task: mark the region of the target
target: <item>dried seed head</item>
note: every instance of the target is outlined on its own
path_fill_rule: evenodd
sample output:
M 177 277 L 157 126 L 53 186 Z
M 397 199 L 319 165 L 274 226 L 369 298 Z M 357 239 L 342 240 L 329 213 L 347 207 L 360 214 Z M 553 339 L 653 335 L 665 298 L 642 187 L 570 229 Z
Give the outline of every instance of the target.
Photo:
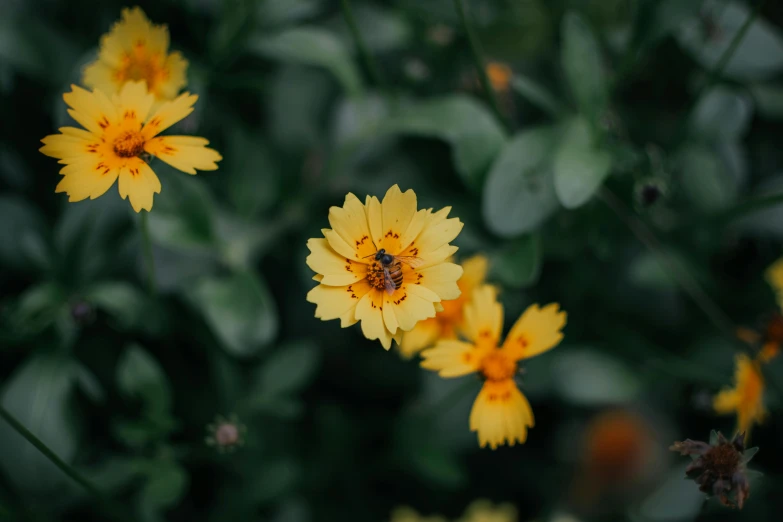
M 720 432 L 713 432 L 709 444 L 701 441 L 695 441 L 688 439 L 682 442 L 675 442 L 669 449 L 678 452 L 682 455 L 690 455 L 694 460 L 686 469 L 686 476 L 696 481 L 699 485 L 701 491 L 717 497 L 722 504 L 729 507 L 742 508 L 750 493 L 746 464 L 756 452 L 757 448 L 745 449 L 745 433 L 737 434 L 732 441 L 728 441 Z

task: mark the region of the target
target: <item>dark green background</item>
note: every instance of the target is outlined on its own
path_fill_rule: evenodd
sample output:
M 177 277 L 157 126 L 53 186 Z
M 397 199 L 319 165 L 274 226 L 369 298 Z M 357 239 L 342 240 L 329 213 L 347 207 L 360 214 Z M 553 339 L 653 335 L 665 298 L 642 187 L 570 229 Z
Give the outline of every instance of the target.
M 369 80 L 336 0 L 204 0 L 139 2 L 152 22 L 169 24 L 172 46 L 190 61 L 188 90 L 200 94 L 195 113 L 171 131 L 206 136 L 224 157 L 219 170 L 191 177 L 153 161 L 164 187 L 150 215 L 159 297 L 148 296 L 136 215 L 114 188 L 97 200 L 71 204 L 54 191 L 59 165 L 38 152 L 41 138 L 70 123 L 62 99 L 125 4 L 117 1 L 3 0 L 0 11 L 0 378 L 3 405 L 64 458 L 105 490 L 131 519 L 141 521 L 383 521 L 397 504 L 457 519 L 471 500 L 482 497 L 516 503 L 522 520 L 548 521 L 558 511 L 572 511 L 582 520 L 772 520 L 779 516 L 783 460 L 780 413 L 783 361 L 767 365 L 769 418 L 751 437 L 761 449 L 751 466 L 763 472 L 741 514 L 701 500 L 694 484 L 680 480 L 685 459 L 665 451 L 672 440 L 707 439 L 711 428 L 732 432 L 735 419 L 712 414 L 709 398 L 731 380 L 735 345 L 684 292 L 661 257 L 688 273 L 734 323 L 758 327 L 777 305 L 762 273 L 781 253 L 782 208 L 745 203 L 783 188 L 783 5 L 768 1 L 712 89 L 701 90 L 720 54 L 746 18 L 750 4 L 687 0 L 487 0 L 468 2 L 486 58 L 506 62 L 515 72 L 514 86 L 499 95 L 504 121 L 498 122 L 479 87 L 467 40 L 451 0 L 352 1 L 355 16 L 386 83 L 380 88 Z M 563 345 L 526 365 L 521 381 L 537 418 L 525 446 L 482 451 L 468 428 L 468 411 L 480 383 L 473 377 L 448 382 L 334 322 L 319 322 L 305 296 L 312 284 L 305 243 L 327 225 L 328 207 L 341 204 L 346 193 L 382 195 L 394 183 L 416 190 L 421 208 L 451 206 L 466 226 L 457 240 L 461 257 L 480 251 L 491 259 L 490 281 L 501 286 L 507 326 L 531 303 L 558 301 L 569 314 Z M 0 516 L 2 520 L 110 520 L 111 514 L 48 463 L 4 423 L 0 427 Z M 645 418 L 652 463 L 623 490 L 610 489 L 585 512 L 573 506 L 586 426 L 596 414 L 619 406 Z M 234 412 L 247 428 L 245 447 L 221 456 L 204 444 L 207 423 Z M 595 192 L 601 183 L 661 244 L 652 254 Z M 637 196 L 647 185 L 664 187 L 663 197 L 649 208 Z M 441 46 L 428 36 L 435 25 L 452 29 L 453 41 Z

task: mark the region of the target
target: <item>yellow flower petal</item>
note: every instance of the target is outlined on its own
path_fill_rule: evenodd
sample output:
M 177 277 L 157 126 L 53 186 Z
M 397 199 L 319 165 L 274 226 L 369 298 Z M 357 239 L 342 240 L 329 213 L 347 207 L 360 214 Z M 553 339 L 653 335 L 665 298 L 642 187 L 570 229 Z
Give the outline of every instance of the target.
M 763 403 L 765 384 L 757 363 L 744 354 L 736 356 L 736 365 L 734 379 L 735 384 L 733 388 L 728 388 L 721 391 L 713 400 L 713 407 L 717 413 L 722 414 L 737 413 L 738 432 L 747 434 L 755 423 L 762 423 L 768 415 Z
M 463 294 L 470 294 L 473 289 L 484 283 L 489 267 L 488 259 L 482 255 L 476 255 L 467 259 L 461 263 L 464 272 L 458 283 Z
M 409 274 L 405 276 L 406 282 L 416 283 L 417 274 L 421 274 L 424 277 L 418 278 L 418 282 L 423 286 L 432 291 L 442 300 L 456 299 L 460 296 L 461 292 L 457 282 L 463 274 L 463 268 L 453 263 L 442 263 Z
M 504 350 L 509 350 L 509 356 L 516 360 L 529 358 L 547 351 L 557 345 L 563 339 L 562 329 L 566 323 L 566 313 L 559 310 L 559 306 L 556 302 L 541 308 L 536 304 L 530 306 L 516 322 L 509 333 L 503 346 Z
M 417 199 L 413 190 L 409 190 L 403 193 L 395 183 L 387 192 L 381 204 L 382 210 L 382 237 L 376 242 L 376 246 L 396 255 L 400 254 L 403 250 L 400 239 L 407 230 L 417 212 Z
M 118 169 L 104 169 L 86 168 L 82 166 L 79 170 L 65 175 L 55 189 L 56 193 L 65 192 L 69 197 L 69 202 L 77 202 L 88 198 L 94 199 L 104 194 L 114 183 L 118 176 Z
M 478 371 L 483 353 L 472 344 L 455 340 L 441 340 L 433 348 L 425 350 L 421 353 L 422 358 L 421 367 L 438 372 L 440 376 L 445 378 L 462 376 Z
M 72 91 L 63 95 L 63 99 L 70 108 L 67 112 L 79 123 L 93 134 L 100 135 L 111 126 L 116 126 L 118 122 L 118 112 L 116 107 L 106 95 L 101 91 L 90 92 L 75 85 L 71 85 Z
M 354 321 L 356 317 L 351 317 L 348 312 L 352 313 L 361 298 L 365 296 L 370 290 L 370 286 L 365 279 L 354 284 L 343 287 L 334 287 L 323 285 L 319 285 L 313 288 L 307 295 L 307 301 L 317 305 L 315 313 L 315 317 L 324 320 L 342 319 Z M 342 327 L 349 326 L 343 322 Z
M 437 251 L 448 243 L 454 240 L 463 227 L 463 223 L 457 218 L 446 219 L 452 207 L 446 207 L 443 209 L 430 215 L 430 219 L 425 225 L 422 231 L 415 239 L 415 246 L 422 252 L 432 252 Z
M 330 286 L 346 286 L 365 278 L 366 274 L 366 265 L 356 262 L 338 255 L 330 246 L 326 239 L 315 238 L 308 240 L 307 245 L 311 253 L 306 260 L 308 266 L 314 271 L 322 275 L 321 283 Z
M 503 309 L 501 304 L 496 301 L 497 290 L 490 285 L 483 285 L 474 290 L 471 301 L 464 306 L 464 332 L 468 339 L 478 343 L 480 339 L 482 343 L 493 348 L 497 345 L 503 326 Z
M 119 175 L 119 190 L 120 196 L 124 199 L 129 199 L 132 207 L 137 213 L 143 210 L 151 211 L 153 203 L 153 194 L 160 193 L 161 187 L 160 181 L 151 169 L 145 162 L 139 160 L 121 169 Z
M 223 158 L 218 152 L 205 146 L 209 143 L 205 138 L 185 136 L 167 136 L 154 138 L 146 142 L 144 150 L 177 169 L 190 174 L 196 174 L 196 169 L 206 171 L 217 170 L 217 162 Z
M 335 239 L 331 242 L 336 250 L 345 252 L 345 256 L 366 264 L 372 260 L 367 257 L 375 254 L 377 250 L 371 239 L 366 215 L 365 206 L 354 194 L 350 193 L 346 196 L 343 207 L 332 206 L 329 211 L 329 220 L 333 233 L 343 241 Z
M 377 290 L 372 290 L 361 298 L 355 309 L 355 318 L 361 322 L 362 331 L 366 338 L 372 340 L 378 339 L 386 350 L 391 348 L 392 334 L 385 324 L 383 316 L 381 291 Z
M 783 257 L 771 265 L 766 271 L 765 276 L 768 282 L 776 294 L 778 305 L 783 309 Z
M 522 443 L 526 441 L 528 428 L 534 427 L 534 418 L 532 410 L 528 401 L 515 385 L 514 381 L 510 379 L 498 382 L 486 381 L 474 403 L 470 416 L 470 430 L 478 432 L 479 443 L 481 447 L 488 445 L 493 449 L 506 443 L 512 446 L 517 442 Z
M 73 135 L 69 129 L 67 133 L 47 136 L 41 140 L 44 146 L 39 149 L 43 154 L 60 159 L 77 158 L 83 159 L 91 154 L 90 152 L 91 148 L 96 148 L 101 144 L 94 136 L 88 133 L 88 137 Z M 61 132 L 65 129 L 71 128 L 61 128 Z
M 173 100 L 162 104 L 148 121 L 144 125 L 142 132 L 146 140 L 148 140 L 156 136 L 161 132 L 183 119 L 193 112 L 193 107 L 199 96 L 185 92 Z
M 409 358 L 424 349 L 433 346 L 441 336 L 442 331 L 441 324 L 437 318 L 431 318 L 418 322 L 412 330 L 404 333 L 400 347 L 400 352 L 403 357 Z
M 155 97 L 148 92 L 145 82 L 138 82 L 128 81 L 122 88 L 119 94 L 113 98 L 113 104 L 118 108 L 118 112 L 121 119 L 133 119 L 142 122 L 146 119 L 155 101 Z

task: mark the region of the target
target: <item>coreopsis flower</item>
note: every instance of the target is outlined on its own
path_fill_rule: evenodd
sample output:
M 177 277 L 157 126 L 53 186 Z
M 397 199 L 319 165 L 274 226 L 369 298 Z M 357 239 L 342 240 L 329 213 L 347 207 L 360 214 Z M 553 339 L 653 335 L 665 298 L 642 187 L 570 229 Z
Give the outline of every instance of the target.
M 465 321 L 464 337 L 470 342 L 455 340 L 441 340 L 434 347 L 422 352 L 422 367 L 439 372 L 440 376 L 448 378 L 477 373 L 485 382 L 472 408 L 469 421 L 471 431 L 477 431 L 480 447 L 488 445 L 493 449 L 505 443 L 512 445 L 525 442 L 528 428 L 534 426 L 534 416 L 529 403 L 517 386 L 515 379 L 518 373 L 519 361 L 541 354 L 556 346 L 563 338 L 561 331 L 566 322 L 566 313 L 559 310 L 559 304 L 553 303 L 542 308 L 535 304 L 530 306 L 512 327 L 501 347 L 498 347 L 503 325 L 503 307 L 496 299 L 496 290 L 487 284 L 474 290 L 471 300 L 464 307 Z
M 166 25 L 153 25 L 139 7 L 122 9 L 122 19 L 113 25 L 110 31 L 102 37 L 97 61 L 84 68 L 83 85 L 93 89 L 100 89 L 108 95 L 119 93 L 127 81 L 145 81 L 151 94 L 159 101 L 172 100 L 186 84 L 186 72 L 188 64 L 179 52 L 168 52 L 169 44 L 169 33 Z
M 446 522 L 446 519 L 438 515 L 426 517 L 420 515 L 414 509 L 407 507 L 399 507 L 393 511 L 390 518 L 390 522 Z
M 246 426 L 239 422 L 237 415 L 232 415 L 227 418 L 220 415 L 218 415 L 213 423 L 207 425 L 207 435 L 204 442 L 209 446 L 215 447 L 219 453 L 229 453 L 244 445 L 246 430 Z
M 682 442 L 675 442 L 669 449 L 678 452 L 682 455 L 690 455 L 694 461 L 686 468 L 686 477 L 696 481 L 699 485 L 701 491 L 717 497 L 724 506 L 742 508 L 750 493 L 747 465 L 759 448 L 745 449 L 745 433 L 738 433 L 730 443 L 720 432 L 712 431 L 709 443 L 687 439 Z
M 722 390 L 713 400 L 713 407 L 718 414 L 737 414 L 737 432 L 748 434 L 754 423 L 759 423 L 763 421 L 767 413 L 763 403 L 763 398 L 765 383 L 757 361 L 751 360 L 746 354 L 738 354 L 736 358 L 736 363 L 734 381 L 734 387 Z
M 383 200 L 368 196 L 363 204 L 354 194 L 347 194 L 343 207 L 331 207 L 329 214 L 330 229 L 323 229 L 324 238 L 312 238 L 307 243 L 310 253 L 306 264 L 318 274 L 313 278 L 320 283 L 308 293 L 307 300 L 317 305 L 315 316 L 323 320 L 340 319 L 342 328 L 361 322 L 362 333 L 370 340 L 378 339 L 387 350 L 394 338 L 399 345 L 402 332 L 412 330 L 419 321 L 435 316 L 441 301 L 459 298 L 460 291 L 457 281 L 464 272 L 460 266 L 446 261 L 458 248 L 449 244 L 459 233 L 463 225 L 457 218 L 446 219 L 451 207 L 435 212 L 431 209 L 417 210 L 417 198 L 412 189 L 402 193 L 395 184 L 387 192 Z
M 517 510 L 512 504 L 503 504 L 495 506 L 488 500 L 481 499 L 475 501 L 468 507 L 463 515 L 457 522 L 517 522 Z
M 488 268 L 488 261 L 486 257 L 477 255 L 466 260 L 462 265 L 464 271 L 462 276 L 457 283 L 461 292 L 459 298 L 442 302 L 443 310 L 437 313 L 435 317 L 421 321 L 409 332 L 404 332 L 400 346 L 400 351 L 403 356 L 410 357 L 424 349 L 433 346 L 438 339 L 455 339 L 462 328 L 464 320 L 463 309 L 465 304 L 470 298 L 474 289 L 484 283 Z
M 118 180 L 119 193 L 123 199 L 128 198 L 135 212 L 152 209 L 154 193 L 160 193 L 161 183 L 145 159 L 154 156 L 177 169 L 190 174 L 196 174 L 196 170 L 215 170 L 221 157 L 218 152 L 205 146 L 209 143 L 205 138 L 186 136 L 158 136 L 158 134 L 189 115 L 198 97 L 185 92 L 175 100 L 161 104 L 155 112 L 151 111 L 155 98 L 148 92 L 144 82 L 127 82 L 118 95 L 110 98 L 100 90 L 90 92 L 74 85 L 71 92 L 63 95 L 70 115 L 86 129 L 62 127 L 59 134 L 47 136 L 42 141 L 45 145 L 39 150 L 46 155 L 57 158 L 65 165 L 60 171 L 63 176 L 55 191 L 67 193 L 71 202 L 97 198 L 102 195 Z

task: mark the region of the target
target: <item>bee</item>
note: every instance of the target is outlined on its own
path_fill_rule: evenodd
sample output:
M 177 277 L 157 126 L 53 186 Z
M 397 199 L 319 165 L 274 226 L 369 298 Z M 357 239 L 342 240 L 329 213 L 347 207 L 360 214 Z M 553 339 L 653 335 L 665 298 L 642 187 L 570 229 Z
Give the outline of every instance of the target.
M 402 264 L 415 268 L 419 266 L 424 262 L 416 256 L 396 256 L 388 253 L 382 248 L 375 253 L 364 257 L 372 257 L 382 265 L 384 276 L 384 285 L 387 293 L 391 295 L 396 289 L 401 287 L 403 280 Z

